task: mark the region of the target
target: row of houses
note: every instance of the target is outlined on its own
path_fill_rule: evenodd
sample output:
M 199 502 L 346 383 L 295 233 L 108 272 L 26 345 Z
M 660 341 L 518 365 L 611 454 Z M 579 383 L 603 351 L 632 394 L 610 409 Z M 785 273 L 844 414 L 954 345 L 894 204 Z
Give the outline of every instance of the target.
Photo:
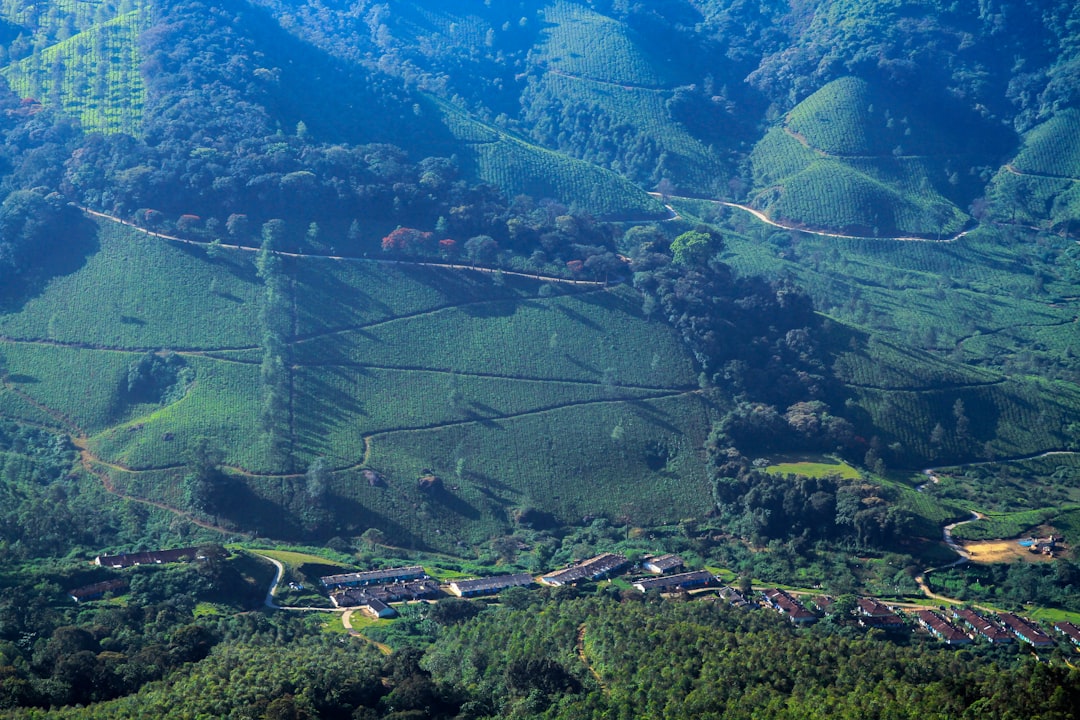
M 543 575 L 539 578 L 539 582 L 549 586 L 558 587 L 579 582 L 585 580 L 595 580 L 620 570 L 630 564 L 628 559 L 622 555 L 611 553 L 603 553 L 594 557 Z
M 1055 646 L 1055 641 L 1032 622 L 1015 614 L 1004 612 L 997 614 L 997 622 L 971 609 L 961 608 L 952 610 L 952 615 L 959 625 L 951 623 L 935 611 L 921 610 L 915 613 L 919 623 L 937 637 L 950 645 L 967 645 L 978 637 L 992 644 L 1011 644 L 1018 638 L 1036 648 Z M 1068 622 L 1059 622 L 1054 625 L 1055 629 L 1067 637 L 1075 644 L 1080 645 L 1080 627 Z
M 196 547 L 124 553 L 114 555 L 104 554 L 96 556 L 93 562 L 96 566 L 113 569 L 124 569 L 144 565 L 157 565 L 191 561 L 205 559 Z M 121 578 L 115 578 L 83 586 L 69 590 L 67 594 L 73 600 L 78 603 L 86 602 L 100 599 L 108 593 L 120 593 L 129 587 L 129 580 Z
M 973 610 L 965 608 L 959 608 L 952 611 L 953 617 L 959 620 L 970 629 L 973 634 L 982 638 L 993 644 L 1008 644 L 1014 641 L 1013 636 L 1003 627 Z
M 424 578 L 381 584 L 339 588 L 330 593 L 331 602 L 337 607 L 343 608 L 356 607 L 376 617 L 392 617 L 395 613 L 389 607 L 389 603 L 430 599 L 442 596 L 442 590 L 435 580 Z
M 856 611 L 859 623 L 862 627 L 873 628 L 889 631 L 899 631 L 907 629 L 903 619 L 893 610 L 874 598 L 859 598 L 856 602 Z
M 917 621 L 934 636 L 949 645 L 955 646 L 971 644 L 971 640 L 965 633 L 936 612 L 929 610 L 919 610 L 916 614 Z
M 762 596 L 768 606 L 784 615 L 795 624 L 810 624 L 816 622 L 819 617 L 809 610 L 784 589 L 773 588 L 762 591 Z
M 632 583 L 634 588 L 642 592 L 654 591 L 663 593 L 683 591 L 698 588 L 712 586 L 717 584 L 717 579 L 713 573 L 703 570 L 636 580 Z
M 205 559 L 199 555 L 198 548 L 190 547 L 167 550 L 150 551 L 112 555 L 100 555 L 95 558 L 94 565 L 116 569 L 151 564 L 160 564 L 182 562 L 188 562 L 198 559 Z
M 421 566 L 406 566 L 320 577 L 320 584 L 329 591 L 331 601 L 338 607 L 356 607 L 374 617 L 392 617 L 395 613 L 388 603 L 404 600 L 430 599 L 443 594 L 443 589 L 429 577 Z M 646 559 L 645 569 L 661 577 L 640 579 L 633 585 L 643 592 L 649 591 L 670 592 L 715 585 L 716 577 L 705 570 L 664 576 L 664 572 L 683 567 L 683 560 L 675 554 Z M 622 569 L 631 563 L 625 556 L 612 553 L 604 553 L 542 576 L 538 582 L 555 587 L 601 578 Z M 520 573 L 473 579 L 454 580 L 445 587 L 446 592 L 457 597 L 468 598 L 496 594 L 512 587 L 528 587 L 535 582 L 531 575 Z
M 1062 621 L 1055 623 L 1054 628 L 1060 633 L 1064 635 L 1075 645 L 1080 646 L 1080 627 L 1068 621 Z
M 128 580 L 120 578 L 103 581 L 73 589 L 68 591 L 68 595 L 77 603 L 85 602 L 100 599 L 107 593 L 126 590 L 129 584 Z
M 350 587 L 361 587 L 365 586 L 418 580 L 427 577 L 424 568 L 420 566 L 408 566 L 325 576 L 321 578 L 321 584 L 328 590 Z

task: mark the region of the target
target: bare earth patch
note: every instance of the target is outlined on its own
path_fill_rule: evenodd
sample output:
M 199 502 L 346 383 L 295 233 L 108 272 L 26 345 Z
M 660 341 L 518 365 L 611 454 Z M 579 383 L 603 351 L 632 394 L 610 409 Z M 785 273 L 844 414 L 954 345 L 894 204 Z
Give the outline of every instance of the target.
M 998 540 L 962 543 L 962 547 L 970 554 L 970 561 L 977 563 L 1039 562 L 1051 562 L 1053 558 L 1031 552 L 1026 548 L 1019 545 L 1016 539 L 1010 540 Z

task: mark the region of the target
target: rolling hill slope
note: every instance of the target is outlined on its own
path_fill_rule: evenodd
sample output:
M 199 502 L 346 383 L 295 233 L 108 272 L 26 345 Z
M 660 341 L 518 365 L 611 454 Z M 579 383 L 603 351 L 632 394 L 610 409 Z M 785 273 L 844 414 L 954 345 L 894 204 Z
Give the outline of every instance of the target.
M 994 148 L 975 146 L 964 132 L 963 118 L 947 107 L 939 114 L 920 103 L 905 103 L 860 79 L 850 77 L 832 81 L 798 105 L 756 145 L 750 156 L 753 175 L 752 203 L 775 219 L 875 238 L 910 234 L 929 238 L 953 235 L 971 220 L 961 209 L 973 191 L 969 168 L 992 161 Z
M 180 507 L 190 503 L 190 463 L 204 437 L 220 452 L 230 497 L 204 509 L 220 522 L 288 537 L 354 534 L 369 526 L 381 527 L 399 542 L 447 548 L 459 540 L 478 541 L 509 530 L 516 513 L 529 507 L 571 524 L 588 515 L 630 517 L 651 524 L 705 511 L 711 501 L 700 451 L 715 411 L 711 400 L 698 391 L 694 366 L 669 327 L 643 318 L 636 296 L 626 288 L 576 287 L 487 274 L 373 261 L 340 262 L 316 258 L 288 260 L 295 313 L 288 351 L 289 392 L 286 448 L 273 448 L 259 421 L 263 400 L 258 309 L 262 287 L 252 271 L 253 254 L 234 251 L 212 261 L 197 247 L 168 243 L 105 221 L 98 249 L 76 273 L 58 278 L 19 310 L 0 316 L 0 342 L 10 375 L 0 398 L 0 414 L 84 436 L 95 465 L 122 491 Z M 187 384 L 162 401 L 132 396 L 130 377 L 146 352 L 173 353 L 189 374 Z M 310 496 L 303 473 L 320 456 L 331 471 L 325 495 Z M 58 311 L 72 292 L 97 299 L 69 316 Z M 113 276 L 120 267 L 143 282 L 117 282 Z M 428 472 L 441 478 L 432 488 L 417 483 Z M 640 358 L 640 347 L 652 347 L 652 357 Z

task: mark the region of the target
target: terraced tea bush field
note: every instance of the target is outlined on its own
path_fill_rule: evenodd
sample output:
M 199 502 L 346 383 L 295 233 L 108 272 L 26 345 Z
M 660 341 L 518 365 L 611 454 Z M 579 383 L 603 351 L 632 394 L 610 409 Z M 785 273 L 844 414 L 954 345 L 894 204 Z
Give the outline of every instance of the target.
M 877 94 L 864 80 L 843 77 L 823 87 L 794 108 L 780 125 L 770 130 L 751 153 L 755 205 L 767 211 L 771 217 L 808 226 L 873 237 L 915 235 L 928 238 L 953 236 L 969 222 L 968 216 L 956 206 L 956 199 L 966 198 L 969 165 L 981 163 L 981 148 L 969 147 L 965 135 L 926 107 L 890 107 L 891 98 Z
M 1016 538 L 1022 534 L 1052 520 L 1061 513 L 1063 509 L 1053 508 L 995 515 L 989 515 L 985 518 L 959 526 L 952 533 L 958 539 L 971 541 Z
M 583 154 L 578 152 L 573 141 L 555 128 L 547 129 L 552 121 L 543 115 L 551 110 L 547 107 L 555 100 L 562 106 L 588 108 L 596 123 L 603 121 L 610 124 L 609 133 L 613 135 L 637 134 L 638 145 L 647 145 L 665 154 L 665 173 L 678 178 L 682 191 L 710 196 L 719 178 L 728 172 L 722 160 L 713 149 L 695 137 L 681 124 L 672 117 L 668 104 L 673 94 L 670 90 L 617 85 L 554 72 L 547 72 L 531 80 L 522 100 L 536 129 L 533 134 L 542 144 L 576 156 L 588 162 L 611 168 L 623 174 L 637 175 L 647 169 L 650 173 L 654 168 L 626 168 L 626 159 L 616 154 L 614 141 L 590 143 L 591 150 Z
M 456 138 L 468 144 L 464 162 L 480 178 L 498 187 L 509 196 L 525 194 L 538 198 L 565 198 L 597 217 L 611 219 L 644 219 L 665 217 L 666 212 L 662 205 L 624 177 L 595 165 L 538 146 L 481 124 L 448 105 L 443 105 L 445 123 Z
M 140 72 L 139 35 L 149 24 L 149 7 L 145 0 L 139 0 L 133 9 L 108 19 L 94 3 L 56 2 L 56 13 L 43 16 L 38 33 L 42 40 L 55 41 L 29 57 L 18 59 L 0 71 L 15 91 L 24 97 L 32 97 L 47 105 L 54 106 L 79 119 L 85 129 L 92 131 L 137 134 L 140 128 L 145 89 Z M 66 38 L 56 36 L 61 26 L 77 29 L 78 33 Z M 16 16 L 16 20 L 27 21 L 26 17 Z
M 1029 131 L 1024 137 L 1022 146 L 1012 162 L 1003 167 L 995 176 L 987 192 L 996 216 L 1005 220 L 1067 231 L 1080 220 L 1080 149 L 1075 141 L 1080 128 L 1080 110 L 1066 109 Z
M 203 248 L 164 241 L 113 223 L 103 223 L 97 235 L 97 248 L 74 273 L 54 277 L 44 291 L 27 300 L 19 312 L 0 313 L 0 336 L 20 340 L 38 340 L 102 348 L 128 349 L 191 348 L 203 349 L 258 345 L 257 321 L 259 289 L 252 261 L 253 253 L 231 253 L 217 261 L 209 261 Z M 93 298 L 93 302 L 71 303 L 74 297 Z
M 1080 145 L 1075 141 L 1080 134 L 1080 110 L 1070 108 L 1059 112 L 1046 122 L 1039 125 L 1026 134 L 1023 145 L 1012 164 L 1019 172 L 1080 180 Z
M 530 506 L 568 523 L 590 514 L 671 521 L 706 511 L 710 501 L 701 451 L 711 420 L 722 410 L 698 390 L 695 368 L 669 326 L 643 317 L 637 294 L 625 286 L 606 288 L 376 260 L 283 259 L 293 314 L 286 346 L 286 396 L 276 447 L 263 425 L 259 307 L 262 290 L 251 270 L 251 252 L 225 250 L 213 260 L 198 246 L 175 244 L 102 220 L 97 247 L 74 272 L 59 275 L 23 305 L 0 314 L 0 347 L 9 373 L 0 393 L 0 414 L 82 435 L 94 471 L 108 474 L 116 491 L 175 507 L 186 508 L 191 462 L 207 438 L 218 455 L 231 500 L 202 513 L 208 522 L 287 537 L 380 527 L 396 542 L 446 547 L 459 540 L 476 541 L 510 530 L 516 510 Z M 128 371 L 148 350 L 176 352 L 192 376 L 180 395 L 158 404 L 127 400 Z M 325 458 L 327 500 L 309 497 L 303 473 L 318 458 Z M 76 308 L 66 317 L 59 311 L 74 293 L 98 299 L 93 307 Z M 434 471 L 442 481 L 426 491 L 416 481 L 426 471 Z
M 630 33 L 624 25 L 576 4 L 560 0 L 543 9 L 543 20 L 547 25 L 539 50 L 549 69 L 567 74 L 616 84 L 652 87 L 668 87 L 671 81 L 658 68 L 658 63 L 647 53 L 648 43 Z

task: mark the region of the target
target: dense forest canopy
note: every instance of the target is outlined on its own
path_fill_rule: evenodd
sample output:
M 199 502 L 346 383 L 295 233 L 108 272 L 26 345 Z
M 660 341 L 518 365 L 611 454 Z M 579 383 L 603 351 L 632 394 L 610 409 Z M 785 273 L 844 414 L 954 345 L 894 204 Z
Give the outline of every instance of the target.
M 359 1 L 0 1 L 0 661 L 0 710 L 16 717 L 473 718 L 516 717 L 1072 717 L 1080 689 L 1071 646 L 946 649 L 921 632 L 891 635 L 861 627 L 855 595 L 872 595 L 914 608 L 965 603 L 1079 622 L 1080 464 L 1080 250 L 1080 6 L 1067 0 L 663 0 Z M 495 602 L 460 599 L 401 606 L 395 621 L 331 615 L 322 575 L 421 562 L 440 580 L 508 572 L 537 574 L 616 550 L 635 568 L 643 557 L 668 552 L 747 593 L 778 583 L 821 605 L 819 626 L 799 631 L 769 611 L 732 608 L 713 594 L 662 598 L 633 590 L 627 575 L 559 589 L 512 589 Z M 89 563 L 101 553 L 189 547 L 197 561 L 114 569 Z

